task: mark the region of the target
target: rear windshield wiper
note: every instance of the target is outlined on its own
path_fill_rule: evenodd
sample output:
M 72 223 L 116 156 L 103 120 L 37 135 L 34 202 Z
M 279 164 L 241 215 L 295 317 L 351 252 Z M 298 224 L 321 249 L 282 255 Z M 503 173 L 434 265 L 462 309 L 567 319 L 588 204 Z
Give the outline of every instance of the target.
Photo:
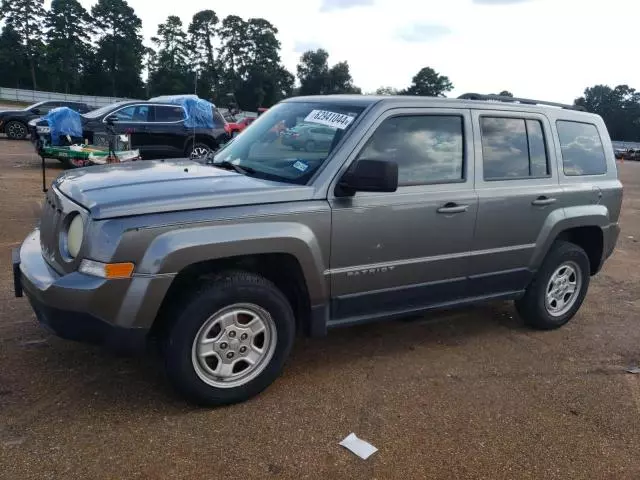
M 215 167 L 216 167 L 228 170 L 233 170 L 241 174 L 246 175 L 250 175 L 255 174 L 255 170 L 251 167 L 241 166 L 235 163 L 226 160 L 224 161 L 211 163 Z

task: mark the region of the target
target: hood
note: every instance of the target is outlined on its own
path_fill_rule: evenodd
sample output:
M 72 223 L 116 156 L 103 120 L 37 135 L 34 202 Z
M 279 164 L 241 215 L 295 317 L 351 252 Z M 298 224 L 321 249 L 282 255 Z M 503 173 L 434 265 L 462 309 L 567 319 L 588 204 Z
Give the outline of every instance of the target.
M 185 160 L 159 161 L 155 160 L 96 166 L 69 171 L 59 177 L 54 184 L 62 193 L 89 210 L 93 218 L 100 219 L 156 213 L 208 208 L 309 200 L 314 192 L 312 187 L 289 184 L 253 178 L 234 172 Z
M 13 109 L 9 110 L 0 110 L 0 118 L 1 118 L 7 115 L 23 114 L 27 112 L 26 111 L 22 109 L 17 110 Z

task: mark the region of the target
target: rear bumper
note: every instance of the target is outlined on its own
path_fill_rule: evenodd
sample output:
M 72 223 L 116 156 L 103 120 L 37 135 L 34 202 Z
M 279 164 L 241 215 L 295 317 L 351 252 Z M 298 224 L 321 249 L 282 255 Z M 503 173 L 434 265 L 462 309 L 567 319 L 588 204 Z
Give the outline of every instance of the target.
M 127 352 L 144 349 L 148 333 L 156 316 L 159 305 L 171 282 L 173 277 L 136 277 L 128 279 L 108 280 L 75 272 L 61 276 L 49 266 L 42 256 L 39 233 L 37 229 L 25 240 L 20 249 L 13 252 L 13 271 L 16 296 L 21 296 L 22 291 L 27 296 L 39 322 L 49 330 L 62 338 L 96 344 Z
M 618 223 L 611 224 L 607 227 L 603 229 L 603 249 L 602 258 L 600 264 L 597 269 L 598 273 L 600 271 L 604 263 L 612 254 L 614 250 L 618 240 L 620 232 L 620 227 Z

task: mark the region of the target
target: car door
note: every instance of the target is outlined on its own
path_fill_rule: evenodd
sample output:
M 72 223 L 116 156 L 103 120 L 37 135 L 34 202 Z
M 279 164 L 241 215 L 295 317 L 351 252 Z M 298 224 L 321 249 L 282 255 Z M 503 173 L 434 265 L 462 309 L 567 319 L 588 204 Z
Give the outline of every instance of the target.
M 473 110 L 476 158 L 476 189 L 479 201 L 477 222 L 473 244 L 474 253 L 470 283 L 475 296 L 492 295 L 519 291 L 525 288 L 532 276 L 530 267 L 537 242 L 547 220 L 552 215 L 563 216 L 562 190 L 559 183 L 550 122 L 544 115 L 535 113 Z
M 150 152 L 148 134 L 144 128 L 151 114 L 151 107 L 147 104 L 133 104 L 118 109 L 105 116 L 102 122 L 104 126 L 105 132 L 102 136 L 108 137 L 107 118 L 113 118 L 113 126 L 114 130 L 117 135 L 128 135 L 131 140 L 131 148 L 139 149 L 142 154 L 146 154 Z
M 174 157 L 183 155 L 186 141 L 189 135 L 189 131 L 184 125 L 185 113 L 183 107 L 179 105 L 163 105 L 157 104 L 153 106 L 153 113 L 148 122 L 144 127 L 147 134 L 149 145 L 157 155 Z
M 399 167 L 399 187 L 394 193 L 375 193 L 357 192 L 354 197 L 336 198 L 330 194 L 329 200 L 332 210 L 332 234 L 330 272 L 332 304 L 332 323 L 351 323 L 360 319 L 406 313 L 449 302 L 466 296 L 470 252 L 478 200 L 473 188 L 473 150 L 471 146 L 471 121 L 469 109 L 419 109 L 392 109 L 377 120 L 350 159 L 377 159 L 397 162 Z

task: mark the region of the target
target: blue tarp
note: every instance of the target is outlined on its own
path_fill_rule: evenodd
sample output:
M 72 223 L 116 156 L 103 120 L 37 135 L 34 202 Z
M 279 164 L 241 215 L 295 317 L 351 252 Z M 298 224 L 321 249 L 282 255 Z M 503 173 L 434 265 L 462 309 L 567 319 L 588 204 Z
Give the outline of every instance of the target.
M 83 131 L 80 114 L 73 110 L 67 107 L 59 107 L 49 111 L 43 118 L 48 124 L 50 128 L 51 139 L 52 145 L 62 145 L 61 139 L 66 136 L 81 138 L 83 137 Z
M 205 100 L 199 98 L 195 95 L 190 95 L 169 95 L 155 98 L 151 100 L 166 102 L 170 104 L 175 104 L 180 105 L 184 108 L 186 113 L 185 126 L 189 128 L 207 128 L 214 129 L 213 109 L 215 109 L 215 105 Z

